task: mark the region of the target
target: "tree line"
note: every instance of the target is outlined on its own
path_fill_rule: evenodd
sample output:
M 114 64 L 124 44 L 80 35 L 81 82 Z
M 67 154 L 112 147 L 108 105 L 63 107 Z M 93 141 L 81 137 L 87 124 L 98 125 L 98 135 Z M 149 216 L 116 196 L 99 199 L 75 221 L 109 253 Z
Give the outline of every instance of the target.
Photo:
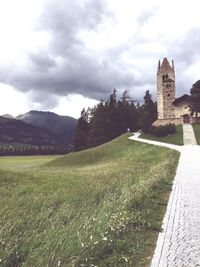
M 80 118 L 79 118 L 75 129 L 74 146 L 74 150 L 77 151 L 102 144 L 113 139 L 118 136 L 128 131 L 137 131 L 139 128 L 146 132 L 151 126 L 153 121 L 157 118 L 157 111 L 156 104 L 153 100 L 149 90 L 145 92 L 144 100 L 143 104 L 136 103 L 130 99 L 127 90 L 124 91 L 120 99 L 117 98 L 117 91 L 114 89 L 112 93 L 106 101 L 101 100 L 95 107 L 82 110 Z
M 200 80 L 199 80 L 197 81 L 193 84 L 191 90 L 190 88 L 191 99 L 190 101 L 192 113 L 191 115 L 193 115 L 195 112 L 196 122 L 198 122 L 198 114 L 200 111 Z
M 48 155 L 61 154 L 65 154 L 68 152 L 66 148 L 62 147 L 54 146 L 45 146 L 47 145 L 42 146 L 30 145 L 26 144 L 12 145 L 5 145 L 1 144 L 0 147 L 0 156 L 9 156 L 28 155 Z

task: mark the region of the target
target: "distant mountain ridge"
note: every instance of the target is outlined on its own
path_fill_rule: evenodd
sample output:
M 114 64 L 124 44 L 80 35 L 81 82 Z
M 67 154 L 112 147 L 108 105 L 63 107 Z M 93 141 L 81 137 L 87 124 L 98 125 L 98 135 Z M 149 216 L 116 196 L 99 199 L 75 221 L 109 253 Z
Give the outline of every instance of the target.
M 14 119 L 14 117 L 12 115 L 8 114 L 4 114 L 0 116 L 6 118 Z
M 0 155 L 20 155 L 40 154 L 65 153 L 70 150 L 71 150 L 73 146 L 74 130 L 77 120 L 71 117 L 67 116 L 60 116 L 56 114 L 51 112 L 47 112 L 39 111 L 32 110 L 27 113 L 19 115 L 15 118 L 9 114 L 5 114 L 0 117 Z
M 21 144 L 43 146 L 43 145 L 48 146 L 62 146 L 62 144 L 55 136 L 44 129 L 41 129 L 35 126 L 16 119 L 7 118 L 0 116 L 0 143 L 1 145 L 6 144 Z
M 40 111 L 32 110 L 27 113 L 23 114 L 17 116 L 16 119 L 30 124 L 46 130 L 50 132 L 51 134 L 55 135 L 62 144 L 67 147 L 71 147 L 73 145 L 74 137 L 74 129 L 77 122 L 75 118 L 67 116 L 63 116 L 47 111 Z

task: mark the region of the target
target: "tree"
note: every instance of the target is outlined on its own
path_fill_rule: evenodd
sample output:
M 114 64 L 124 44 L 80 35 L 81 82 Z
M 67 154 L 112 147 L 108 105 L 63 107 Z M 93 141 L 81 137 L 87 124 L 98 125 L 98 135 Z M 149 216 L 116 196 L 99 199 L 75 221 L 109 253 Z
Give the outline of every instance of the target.
M 192 113 L 196 112 L 195 113 L 196 121 L 197 123 L 198 113 L 199 111 L 200 113 L 200 80 L 197 81 L 197 82 L 193 84 L 191 90 L 190 89 L 191 97 L 191 105 Z
M 90 131 L 88 139 L 88 143 L 89 147 L 93 147 L 101 144 L 107 141 L 107 128 L 109 127 L 109 123 L 107 115 L 108 111 L 107 106 L 104 101 L 101 101 L 93 110 L 93 115 L 91 118 L 90 127 Z
M 117 100 L 117 93 L 115 88 L 112 93 L 106 101 L 101 100 L 96 106 L 88 111 L 83 110 L 79 119 L 77 125 L 75 129 L 75 141 L 74 150 L 80 150 L 84 149 L 88 147 L 93 147 L 104 143 L 113 139 L 118 136 L 127 131 L 128 127 L 131 130 L 138 130 L 138 112 L 136 107 L 134 103 L 129 101 L 128 91 L 125 90 L 120 101 Z
M 134 131 L 138 129 L 138 113 L 136 108 L 134 102 L 129 102 L 130 98 L 127 90 L 126 89 L 123 93 L 120 101 L 118 101 L 118 123 L 119 134 L 121 134 L 127 131 L 127 129 L 130 129 L 132 131 Z
M 141 125 L 142 131 L 147 132 L 149 131 L 150 127 L 151 127 L 154 120 L 156 120 L 157 114 L 156 108 L 156 104 L 153 102 L 152 97 L 149 90 L 148 89 L 145 93 L 144 100 L 143 113 L 141 118 Z
M 74 146 L 74 150 L 77 151 L 84 149 L 88 147 L 88 141 L 87 143 L 89 132 L 89 114 L 90 110 L 88 108 L 87 112 L 84 108 L 81 113 L 81 115 L 79 119 L 78 120 L 77 124 L 75 128 Z
M 116 90 L 114 89 L 108 100 L 100 102 L 93 111 L 93 115 L 91 119 L 90 127 L 90 132 L 89 136 L 88 143 L 90 147 L 96 146 L 111 140 L 117 136 L 118 135 L 117 126 L 117 105 Z

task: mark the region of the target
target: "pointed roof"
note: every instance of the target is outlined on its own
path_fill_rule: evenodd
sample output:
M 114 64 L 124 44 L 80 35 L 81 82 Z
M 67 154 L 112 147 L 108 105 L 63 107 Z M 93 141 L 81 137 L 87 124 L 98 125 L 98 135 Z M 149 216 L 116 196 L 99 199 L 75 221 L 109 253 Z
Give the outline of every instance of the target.
M 191 100 L 191 96 L 186 94 L 185 94 L 180 97 L 175 99 L 172 103 L 174 105 L 175 105 L 183 101 L 187 101 L 190 102 Z
M 167 70 L 168 69 L 172 69 L 167 58 L 165 57 L 162 62 L 161 67 L 162 69 L 166 69 Z
M 162 62 L 161 67 L 164 66 L 168 66 L 166 65 L 170 66 L 168 59 L 165 57 Z
M 160 65 L 160 61 L 159 60 L 158 67 L 158 74 L 160 70 L 164 72 L 166 72 L 174 70 L 174 63 L 172 60 L 172 66 L 170 65 L 168 59 L 165 57 Z

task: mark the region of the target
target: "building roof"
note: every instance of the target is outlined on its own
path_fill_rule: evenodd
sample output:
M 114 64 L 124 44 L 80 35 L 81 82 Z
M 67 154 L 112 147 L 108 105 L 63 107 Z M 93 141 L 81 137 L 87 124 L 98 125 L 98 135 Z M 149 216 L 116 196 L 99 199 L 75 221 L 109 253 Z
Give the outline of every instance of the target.
M 174 73 L 174 62 L 172 59 L 172 64 L 171 66 L 167 58 L 165 57 L 162 62 L 162 64 L 160 60 L 159 59 L 157 73 L 158 75 L 161 70 L 161 72 L 165 72 L 167 73 L 173 71 Z
M 172 103 L 174 105 L 176 105 L 181 102 L 186 101 L 190 102 L 191 96 L 186 94 L 185 94 L 180 97 L 175 99 Z
M 161 67 L 164 66 L 170 66 L 168 59 L 165 57 L 162 62 Z

